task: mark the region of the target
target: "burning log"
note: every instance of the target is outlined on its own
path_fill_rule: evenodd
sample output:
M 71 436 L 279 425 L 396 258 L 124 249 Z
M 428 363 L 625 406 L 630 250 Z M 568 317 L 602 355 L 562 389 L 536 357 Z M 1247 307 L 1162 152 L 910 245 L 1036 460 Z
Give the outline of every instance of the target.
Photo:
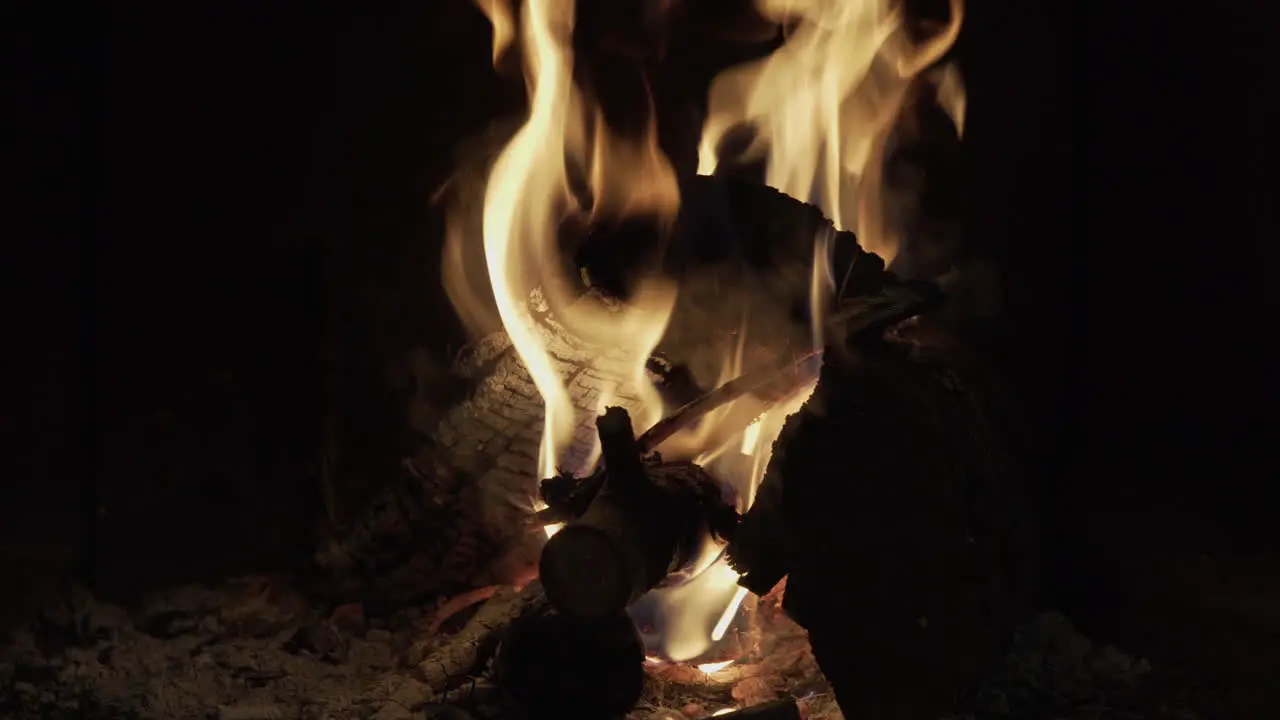
M 538 583 L 533 581 L 522 590 L 502 588 L 481 607 L 458 634 L 453 637 L 443 646 L 418 663 L 418 674 L 429 690 L 437 694 L 443 693 L 473 672 L 492 657 L 504 633 L 521 617 L 546 604 L 545 597 Z
M 513 625 L 503 641 L 495 662 L 496 676 L 508 703 L 515 708 L 521 717 L 593 720 L 623 716 L 635 705 L 643 689 L 645 679 L 643 669 L 644 654 L 641 639 L 629 617 L 623 612 L 585 623 L 544 607 L 522 617 Z
M 318 593 L 339 602 L 357 599 L 372 607 L 400 607 L 418 600 L 490 585 L 521 584 L 534 574 L 542 535 L 527 532 L 528 501 L 537 491 L 537 462 L 544 409 L 530 375 L 504 334 L 498 333 L 459 359 L 457 375 L 475 380 L 471 396 L 444 416 L 429 442 L 413 457 L 405 459 L 400 469 L 340 536 L 316 554 Z M 605 353 L 562 333 L 550 333 L 548 341 L 573 384 L 570 396 L 581 423 L 577 435 L 589 437 L 601 393 L 614 386 L 618 403 L 630 402 L 620 370 Z M 590 443 L 580 443 L 584 457 Z
M 504 334 L 498 332 L 461 359 L 457 374 L 474 382 L 470 397 L 446 415 L 426 443 L 317 557 L 319 594 L 338 602 L 360 599 L 374 613 L 422 599 L 465 592 L 476 587 L 525 583 L 536 567 L 543 538 L 530 532 L 528 499 L 535 494 L 543 408 L 532 378 Z M 672 377 L 683 374 L 682 388 L 672 394 L 672 407 L 687 405 L 640 439 L 642 454 L 657 446 L 663 435 L 687 426 L 703 413 L 748 393 L 772 398 L 787 381 L 788 371 L 812 349 L 810 318 L 794 310 L 808 303 L 814 237 L 833 232 L 831 265 L 837 284 L 835 313 L 851 311 L 851 302 L 864 303 L 854 314 L 868 322 L 857 333 L 874 334 L 927 304 L 928 286 L 900 283 L 885 271 L 881 259 L 862 250 L 851 233 L 837 233 L 817 209 L 768 188 L 727 178 L 691 178 L 678 227 L 671 239 L 670 272 L 682 288 L 668 334 L 659 349 L 668 354 Z M 564 463 L 577 472 L 588 456 L 601 395 L 616 386 L 617 405 L 635 403 L 625 390 L 628 368 L 549 322 L 540 330 L 566 384 L 578 419 L 577 444 Z M 745 377 L 702 398 L 696 380 L 718 374 L 725 353 L 707 338 L 726 336 L 742 326 L 743 298 L 750 298 Z M 714 486 L 697 467 L 648 459 L 646 472 L 683 487 Z M 573 506 L 558 522 L 583 515 L 605 477 L 595 473 L 582 481 Z M 591 276 L 612 274 L 599 265 L 628 265 L 608 255 L 590 261 Z M 537 519 L 545 525 L 559 512 L 551 492 L 546 499 L 552 508 Z M 838 325 L 849 329 L 856 324 L 841 316 Z M 735 284 L 742 294 L 727 295 Z
M 540 557 L 540 575 L 551 604 L 565 614 L 582 619 L 604 618 L 616 614 L 641 595 L 657 586 L 672 572 L 689 563 L 703 533 L 729 534 L 737 518 L 733 507 L 724 501 L 716 481 L 694 463 L 664 463 L 656 459 L 643 459 L 628 413 L 621 407 L 611 407 L 596 420 L 605 469 L 586 481 L 597 489 L 577 517 L 548 541 Z M 557 495 L 557 482 L 565 483 L 565 478 L 548 480 L 548 501 L 557 500 L 563 512 L 575 514 L 572 501 L 584 502 L 581 495 L 571 500 L 566 494 Z
M 762 593 L 786 575 L 785 609 L 808 630 L 815 656 L 845 713 L 881 717 L 936 717 L 955 710 L 953 706 L 999 658 L 1001 645 L 1025 610 L 1031 565 L 1019 491 L 989 386 L 954 343 L 946 344 L 922 322 L 912 322 L 883 338 L 860 340 L 846 351 L 830 350 L 814 395 L 785 425 L 752 509 L 744 516 L 729 550 L 744 586 Z
M 740 709 L 717 716 L 728 720 L 800 720 L 801 716 L 799 708 L 794 699 L 786 699 Z

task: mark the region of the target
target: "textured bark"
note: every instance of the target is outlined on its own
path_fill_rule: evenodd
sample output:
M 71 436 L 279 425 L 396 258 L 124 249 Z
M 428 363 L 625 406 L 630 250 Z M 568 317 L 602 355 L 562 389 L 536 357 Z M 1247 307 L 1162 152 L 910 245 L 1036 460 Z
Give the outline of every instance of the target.
M 936 717 L 955 709 L 952 704 L 998 663 L 1002 645 L 1025 608 L 1030 545 L 1017 522 L 1024 520 L 1016 478 L 987 389 L 951 349 L 903 335 L 890 342 L 866 343 L 847 356 L 831 350 L 813 398 L 784 427 L 755 505 L 743 520 L 731 551 L 750 588 L 766 587 L 788 572 L 785 606 L 809 632 L 815 655 L 845 713 L 888 718 Z
M 546 606 L 546 601 L 539 584 L 535 582 L 520 590 L 508 587 L 500 590 L 482 606 L 461 631 L 418 664 L 418 674 L 433 693 L 443 693 L 489 660 L 497 649 L 502 637 L 510 627 L 522 617 Z
M 503 640 L 494 663 L 495 675 L 517 717 L 574 720 L 602 720 L 621 717 L 633 708 L 645 685 L 643 644 L 631 619 L 623 612 L 586 623 L 572 619 L 540 605 L 520 617 Z
M 339 596 L 359 593 L 376 612 L 379 602 L 397 606 L 418 598 L 452 593 L 483 585 L 521 582 L 531 574 L 544 538 L 529 521 L 540 477 L 537 466 L 543 415 L 542 400 L 526 368 L 499 334 L 481 343 L 464 362 L 463 374 L 480 379 L 472 396 L 445 416 L 432 434 L 433 442 L 403 464 L 403 469 L 317 558 Z M 836 299 L 878 292 L 886 277 L 881 259 L 862 250 L 851 233 L 837 233 L 817 209 L 769 188 L 724 178 L 696 178 L 682 187 L 683 202 L 663 271 L 681 288 L 677 303 L 659 350 L 690 370 L 697 385 L 713 386 L 728 358 L 742 350 L 742 372 L 769 371 L 811 351 L 811 330 L 807 311 L 815 238 L 829 233 L 838 288 Z M 593 347 L 570 336 L 544 313 L 538 320 L 558 370 L 569 391 L 579 419 L 573 448 L 562 461 L 566 470 L 581 476 L 596 444 L 594 421 L 603 393 L 610 393 L 611 403 L 636 411 L 635 391 L 622 382 L 643 359 L 622 357 L 616 348 Z M 626 279 L 634 269 L 624 255 L 603 253 L 587 264 L 589 273 Z M 594 288 L 581 302 L 600 302 L 599 295 L 621 292 L 626 281 L 619 286 Z M 596 246 L 619 247 L 624 244 L 603 242 Z
M 626 411 L 612 406 L 597 421 L 602 447 L 603 471 L 581 484 L 593 486 L 603 477 L 588 506 L 546 544 L 540 557 L 540 575 L 552 605 L 563 614 L 579 619 L 596 619 L 616 615 L 675 571 L 691 562 L 701 537 L 726 533 L 738 520 L 732 504 L 725 501 L 720 485 L 695 463 L 663 463 L 654 458 L 643 459 Z M 543 482 L 544 496 L 554 479 Z
M 343 537 L 316 556 L 317 564 L 327 573 L 328 591 L 340 596 L 358 594 L 373 605 L 398 606 L 414 600 L 488 584 L 518 581 L 535 565 L 543 539 L 541 530 L 528 522 L 537 493 L 539 447 L 544 415 L 542 400 L 524 364 L 502 336 L 486 339 L 477 355 L 463 360 L 462 373 L 483 376 L 472 396 L 447 414 L 435 431 L 432 442 L 415 457 L 404 460 L 402 472 L 376 496 Z M 568 336 L 546 316 L 545 338 L 575 407 L 579 423 L 565 467 L 576 470 L 588 460 L 595 443 L 594 421 L 602 392 L 609 392 L 615 404 L 635 409 L 634 391 L 623 380 L 634 362 L 614 350 L 591 347 Z

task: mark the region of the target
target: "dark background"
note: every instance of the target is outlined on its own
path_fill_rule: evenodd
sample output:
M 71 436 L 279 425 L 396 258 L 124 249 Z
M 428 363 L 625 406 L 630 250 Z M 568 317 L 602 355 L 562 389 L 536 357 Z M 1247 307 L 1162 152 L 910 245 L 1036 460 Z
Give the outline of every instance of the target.
M 324 528 L 318 480 L 322 449 L 341 452 L 330 464 L 353 504 L 414 441 L 404 419 L 403 356 L 415 348 L 444 363 L 463 339 L 438 286 L 440 218 L 427 199 L 451 171 L 453 145 L 491 120 L 521 109 L 522 87 L 491 72 L 488 22 L 467 0 L 349 4 L 334 9 L 236 1 L 209 8 L 121 2 L 74 26 L 33 4 L 9 4 L 16 195 L 8 300 L 11 405 L 5 421 L 20 449 L 6 479 L 0 514 L 8 608 L 72 570 L 106 593 L 126 596 L 156 584 L 299 566 Z M 1153 590 L 1133 587 L 1132 570 L 1191 553 L 1257 554 L 1275 540 L 1273 508 L 1265 501 L 1276 472 L 1262 441 L 1272 425 L 1268 309 L 1273 295 L 1263 280 L 1265 179 L 1254 138 L 1262 138 L 1261 85 L 1251 85 L 1262 43 L 1216 37 L 1226 9 L 1209 18 L 1122 17 L 1115 8 L 973 0 L 957 51 L 969 91 L 965 160 L 969 237 L 1000 265 L 1006 294 L 995 353 L 1025 414 L 1020 449 L 1031 474 L 1048 556 L 1051 596 L 1111 633 L 1124 634 Z

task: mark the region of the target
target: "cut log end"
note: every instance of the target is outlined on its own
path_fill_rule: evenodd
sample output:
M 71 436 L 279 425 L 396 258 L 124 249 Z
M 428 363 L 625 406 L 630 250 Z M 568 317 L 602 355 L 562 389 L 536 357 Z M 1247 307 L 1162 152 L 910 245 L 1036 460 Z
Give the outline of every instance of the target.
M 527 615 L 513 625 L 499 650 L 496 665 L 498 680 L 508 701 L 521 717 L 569 720 L 596 720 L 623 716 L 635 706 L 644 687 L 644 656 L 642 640 L 628 616 L 621 612 L 587 624 L 550 610 Z
M 549 539 L 541 555 L 539 572 L 549 602 L 558 609 L 579 618 L 601 618 L 622 611 L 631 599 L 635 573 L 626 554 L 610 534 L 591 526 L 571 524 Z

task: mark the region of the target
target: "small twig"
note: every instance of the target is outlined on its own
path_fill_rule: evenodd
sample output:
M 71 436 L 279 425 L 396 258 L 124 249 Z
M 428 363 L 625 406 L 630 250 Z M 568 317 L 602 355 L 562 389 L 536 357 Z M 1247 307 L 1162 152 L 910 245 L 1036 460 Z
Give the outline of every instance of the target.
M 809 351 L 785 365 L 766 368 L 740 376 L 688 403 L 654 425 L 637 439 L 636 444 L 641 454 L 651 453 L 663 442 L 682 430 L 690 427 L 711 412 L 779 379 L 788 373 L 796 372 L 805 362 L 821 355 L 821 351 Z M 532 525 L 541 526 L 573 520 L 572 509 L 552 502 L 553 506 L 534 513 Z M 580 480 L 573 492 L 579 500 L 588 502 L 603 485 L 604 475 L 597 473 Z
M 669 416 L 661 420 L 640 436 L 637 441 L 643 453 L 651 452 L 676 433 L 693 425 L 709 413 L 734 401 L 774 381 L 788 373 L 795 372 L 808 360 L 821 355 L 820 349 L 803 354 L 783 367 L 770 367 L 740 376 L 726 383 L 678 409 Z
M 468 591 L 453 597 L 439 607 L 429 627 L 429 634 L 434 635 L 439 631 L 444 622 L 466 609 L 476 604 L 490 599 L 500 589 L 500 585 L 492 585 Z

